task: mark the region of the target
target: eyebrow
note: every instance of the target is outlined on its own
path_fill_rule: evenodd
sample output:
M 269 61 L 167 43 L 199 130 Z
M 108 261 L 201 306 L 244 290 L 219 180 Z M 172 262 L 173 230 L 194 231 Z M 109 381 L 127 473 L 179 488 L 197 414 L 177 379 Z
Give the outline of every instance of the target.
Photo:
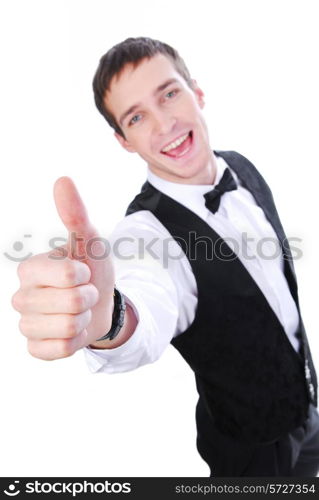
M 175 78 L 170 78 L 163 83 L 157 87 L 153 93 L 154 96 L 165 89 L 166 88 L 170 85 L 174 83 L 176 83 L 179 81 Z M 127 110 L 122 114 L 119 120 L 120 125 L 122 125 L 126 117 L 132 113 L 139 107 L 141 106 L 141 103 L 137 103 L 133 105 Z

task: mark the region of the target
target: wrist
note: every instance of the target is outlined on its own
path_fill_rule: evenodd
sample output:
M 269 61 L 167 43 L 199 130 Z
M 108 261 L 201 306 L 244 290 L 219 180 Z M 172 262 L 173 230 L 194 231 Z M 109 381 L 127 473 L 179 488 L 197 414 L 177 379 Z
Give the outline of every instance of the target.
M 113 306 L 114 304 L 113 310 L 111 327 L 106 334 L 96 340 L 96 342 L 107 340 L 107 339 L 112 340 L 117 336 L 121 329 L 124 324 L 125 313 L 126 305 L 124 297 L 122 293 L 114 286 L 113 299 Z
M 128 304 L 126 304 L 126 307 L 124 319 L 124 323 L 118 335 L 112 340 L 108 339 L 100 341 L 96 341 L 86 346 L 93 349 L 112 349 L 118 347 L 126 342 L 131 336 L 135 330 L 138 323 L 138 320 L 135 313 L 133 308 Z

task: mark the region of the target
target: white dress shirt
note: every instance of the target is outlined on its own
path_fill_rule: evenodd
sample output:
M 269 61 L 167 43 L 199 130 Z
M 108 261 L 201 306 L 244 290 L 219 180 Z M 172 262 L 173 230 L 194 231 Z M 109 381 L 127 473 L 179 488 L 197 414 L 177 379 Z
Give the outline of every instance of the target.
M 186 256 L 167 230 L 150 211 L 144 210 L 127 216 L 117 224 L 110 238 L 115 268 L 116 284 L 134 310 L 138 320 L 136 330 L 126 342 L 117 348 L 99 350 L 84 347 L 85 358 L 91 371 L 111 373 L 133 370 L 139 366 L 156 361 L 161 355 L 173 337 L 183 333 L 194 320 L 197 303 L 197 286 L 191 266 Z M 298 311 L 283 272 L 283 260 L 278 240 L 272 227 L 248 190 L 243 187 L 234 171 L 232 173 L 237 183 L 238 189 L 222 194 L 218 211 L 214 214 L 206 208 L 204 194 L 212 189 L 213 185 L 190 185 L 171 182 L 164 180 L 148 170 L 148 181 L 157 189 L 191 210 L 201 218 L 223 238 L 237 255 L 263 293 L 269 304 L 277 316 L 294 348 L 299 350 L 299 341 L 295 334 L 299 323 Z M 217 157 L 217 172 L 214 185 L 218 183 L 225 169 L 228 165 L 221 157 Z

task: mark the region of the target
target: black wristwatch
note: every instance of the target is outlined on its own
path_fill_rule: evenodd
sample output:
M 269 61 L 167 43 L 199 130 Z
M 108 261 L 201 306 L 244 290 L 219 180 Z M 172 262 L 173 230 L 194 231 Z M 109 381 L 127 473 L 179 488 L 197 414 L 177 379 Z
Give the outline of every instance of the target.
M 95 341 L 100 341 L 108 339 L 112 340 L 116 337 L 124 323 L 125 312 L 126 308 L 124 297 L 118 289 L 114 286 L 114 294 L 113 292 L 114 300 L 114 307 L 112 317 L 112 321 L 111 328 L 107 334 L 100 338 Z

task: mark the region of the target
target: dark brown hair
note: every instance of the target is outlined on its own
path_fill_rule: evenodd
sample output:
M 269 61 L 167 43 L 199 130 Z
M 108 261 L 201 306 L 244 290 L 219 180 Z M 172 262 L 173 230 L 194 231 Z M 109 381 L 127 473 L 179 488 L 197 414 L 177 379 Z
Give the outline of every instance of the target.
M 145 37 L 139 37 L 135 38 L 129 38 L 111 48 L 107 53 L 103 55 L 100 61 L 93 80 L 93 88 L 95 103 L 98 109 L 113 129 L 124 138 L 124 135 L 111 112 L 105 107 L 104 100 L 106 92 L 109 90 L 112 78 L 120 73 L 126 64 L 130 63 L 135 67 L 145 58 L 150 58 L 160 53 L 165 55 L 170 58 L 175 68 L 178 72 L 185 80 L 191 88 L 192 83 L 189 71 L 186 66 L 185 63 L 176 50 L 167 44 L 160 41 Z

